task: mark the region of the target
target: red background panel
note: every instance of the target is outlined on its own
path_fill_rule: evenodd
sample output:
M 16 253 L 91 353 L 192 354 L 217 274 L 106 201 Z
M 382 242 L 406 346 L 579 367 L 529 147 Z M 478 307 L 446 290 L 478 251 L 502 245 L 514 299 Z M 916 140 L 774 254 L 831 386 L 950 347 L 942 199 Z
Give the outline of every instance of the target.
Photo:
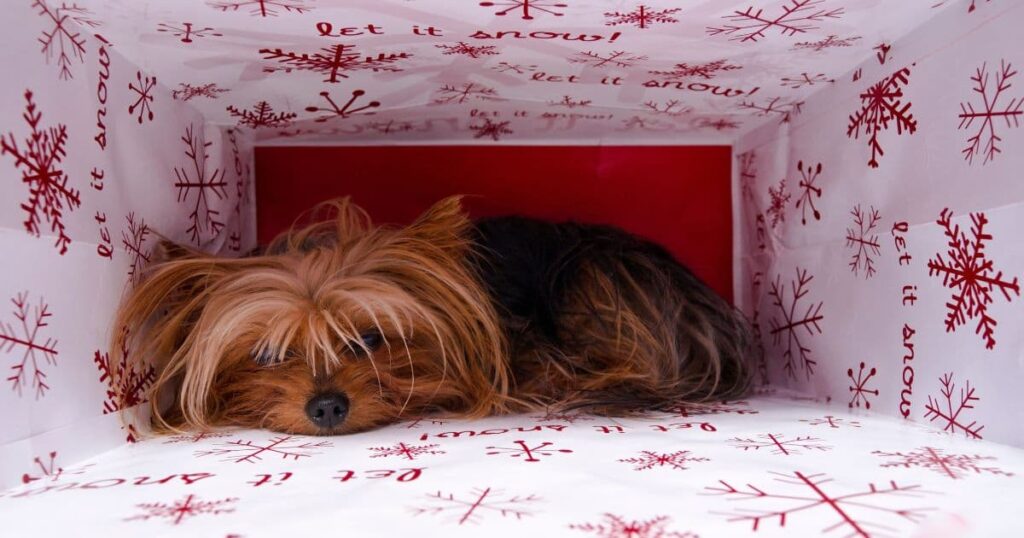
M 732 263 L 730 182 L 731 148 L 724 146 L 563 146 L 392 146 L 384 147 L 261 147 L 256 150 L 256 182 L 258 237 L 263 244 L 290 225 L 301 212 L 326 199 L 348 194 L 378 222 L 407 223 L 436 201 L 450 194 L 466 194 L 465 205 L 472 217 L 517 214 L 551 220 L 571 220 L 615 225 L 664 245 L 725 298 L 732 299 Z

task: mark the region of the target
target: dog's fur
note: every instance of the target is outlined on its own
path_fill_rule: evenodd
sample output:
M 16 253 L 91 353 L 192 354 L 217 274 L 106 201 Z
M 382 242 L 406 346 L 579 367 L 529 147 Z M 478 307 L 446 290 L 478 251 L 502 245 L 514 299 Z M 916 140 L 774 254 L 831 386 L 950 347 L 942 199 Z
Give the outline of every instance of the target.
M 407 228 L 377 226 L 347 198 L 326 203 L 332 218 L 281 234 L 263 252 L 241 258 L 217 258 L 165 242 L 140 283 L 125 298 L 114 326 L 130 329 L 116 332 L 111 350 L 116 355 L 127 346 L 134 350 L 129 360 L 139 369 L 144 360 L 155 364 L 158 375 L 149 395 L 156 431 L 175 431 L 233 425 L 305 434 L 348 433 L 435 413 L 471 417 L 535 410 L 580 409 L 616 416 L 643 407 L 738 396 L 748 385 L 748 327 L 740 315 L 660 247 L 614 228 L 571 223 L 555 224 L 515 217 L 469 221 L 456 196 L 439 202 Z M 344 422 L 331 428 L 318 427 L 306 416 L 307 401 L 326 391 L 346 394 L 349 404 Z M 366 334 L 381 334 L 379 348 L 368 348 Z

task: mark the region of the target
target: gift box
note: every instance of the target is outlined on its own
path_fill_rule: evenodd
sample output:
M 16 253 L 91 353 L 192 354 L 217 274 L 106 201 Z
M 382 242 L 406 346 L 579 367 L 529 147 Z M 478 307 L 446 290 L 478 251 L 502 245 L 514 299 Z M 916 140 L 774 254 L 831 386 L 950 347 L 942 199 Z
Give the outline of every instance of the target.
M 1024 113 L 1022 4 L 997 0 L 890 2 L 874 0 L 501 0 L 188 0 L 19 0 L 4 7 L 2 56 L 9 75 L 0 85 L 0 242 L 7 253 L 0 274 L 0 362 L 6 383 L 0 388 L 0 526 L 5 536 L 270 536 L 328 531 L 359 536 L 428 535 L 663 537 L 674 536 L 1018 536 L 1024 527 L 1012 510 L 1024 489 L 1024 407 L 1021 403 L 1024 243 L 1016 232 L 1023 224 Z M 137 283 L 160 237 L 223 256 L 242 256 L 289 226 L 302 211 L 331 197 L 350 196 L 379 222 L 407 223 L 434 201 L 460 193 L 471 217 L 510 214 L 616 225 L 661 244 L 746 315 L 756 336 L 754 387 L 745 400 L 680 406 L 622 418 L 556 412 L 476 420 L 418 419 L 351 436 L 307 437 L 247 429 L 153 436 L 143 411 L 157 371 L 120 362 L 109 350 L 113 315 L 126 290 Z

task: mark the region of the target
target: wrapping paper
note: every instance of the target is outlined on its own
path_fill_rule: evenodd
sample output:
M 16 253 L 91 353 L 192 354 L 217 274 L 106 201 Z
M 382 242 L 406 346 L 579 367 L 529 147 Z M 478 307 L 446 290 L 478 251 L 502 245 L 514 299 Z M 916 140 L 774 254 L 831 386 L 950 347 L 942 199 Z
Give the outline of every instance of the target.
M 760 536 L 1019 536 L 1023 527 L 1012 515 L 1023 492 L 1024 453 L 1019 449 L 943 435 L 925 426 L 879 415 L 853 414 L 843 405 L 764 395 L 753 400 L 671 410 L 619 420 L 567 414 L 503 417 L 472 422 L 420 420 L 366 433 L 331 438 L 291 437 L 260 431 L 223 431 L 145 440 L 73 466 L 63 466 L 61 454 L 43 458 L 24 485 L 0 496 L 0 517 L 9 536 L 197 536 L 250 538 L 331 534 L 362 536 L 543 536 L 628 538 L 738 536 L 752 534 Z

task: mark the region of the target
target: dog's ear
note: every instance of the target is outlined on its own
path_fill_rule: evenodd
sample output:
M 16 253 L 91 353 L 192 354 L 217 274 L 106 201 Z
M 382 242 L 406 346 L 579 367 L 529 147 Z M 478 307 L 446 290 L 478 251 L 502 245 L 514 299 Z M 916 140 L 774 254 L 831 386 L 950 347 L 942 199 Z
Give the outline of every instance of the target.
M 470 219 L 463 209 L 460 196 L 451 196 L 436 203 L 416 219 L 408 228 L 409 232 L 416 238 L 430 243 L 443 249 L 456 248 L 462 248 L 466 245 L 468 233 L 472 225 Z

